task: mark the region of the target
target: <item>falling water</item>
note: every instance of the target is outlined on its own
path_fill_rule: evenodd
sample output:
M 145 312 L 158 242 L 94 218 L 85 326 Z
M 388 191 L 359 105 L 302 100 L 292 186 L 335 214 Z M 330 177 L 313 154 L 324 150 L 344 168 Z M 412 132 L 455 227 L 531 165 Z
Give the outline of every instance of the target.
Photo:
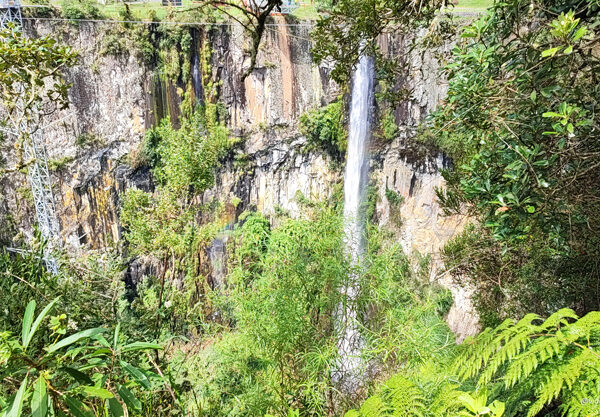
M 213 290 L 221 290 L 225 284 L 225 278 L 227 273 L 226 266 L 227 255 L 226 244 L 229 236 L 225 234 L 218 234 L 213 240 L 207 249 L 207 253 L 210 261 L 211 269 L 210 283 Z
M 194 93 L 196 98 L 198 102 L 202 102 L 203 98 L 203 94 L 202 77 L 200 66 L 200 58 L 197 52 L 193 55 L 192 64 L 192 84 L 194 89 Z
M 374 61 L 372 57 L 362 56 L 354 73 L 350 115 L 350 122 L 344 188 L 345 203 L 344 207 L 346 248 L 351 257 L 354 267 L 358 267 L 365 248 L 365 221 L 364 206 L 368 177 L 368 144 L 371 132 L 374 74 Z M 362 342 L 357 323 L 356 301 L 359 291 L 358 275 L 355 271 L 348 278 L 348 282 L 342 290 L 346 300 L 344 304 L 339 306 L 337 321 L 340 338 L 338 342 L 339 362 L 333 376 L 343 390 L 354 394 L 360 385 L 360 379 L 364 364 L 361 358 Z

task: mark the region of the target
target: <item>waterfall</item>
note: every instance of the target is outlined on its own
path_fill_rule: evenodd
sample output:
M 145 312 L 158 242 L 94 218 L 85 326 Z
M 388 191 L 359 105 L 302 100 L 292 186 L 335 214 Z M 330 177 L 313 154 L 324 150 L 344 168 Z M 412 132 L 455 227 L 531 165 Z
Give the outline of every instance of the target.
M 351 258 L 354 268 L 358 269 L 365 247 L 365 200 L 368 181 L 368 144 L 371 136 L 372 110 L 374 87 L 374 58 L 362 55 L 353 76 L 353 82 L 350 113 L 350 121 L 344 187 L 345 242 L 347 251 Z M 338 350 L 340 357 L 337 368 L 333 375 L 334 381 L 339 384 L 341 389 L 349 393 L 354 393 L 359 388 L 364 366 L 361 356 L 362 342 L 357 323 L 356 300 L 360 290 L 358 272 L 353 272 L 349 275 L 347 283 L 342 290 L 346 302 L 339 306 L 337 314 Z
M 210 283 L 213 290 L 220 290 L 224 288 L 225 284 L 225 280 L 227 273 L 226 263 L 227 253 L 226 244 L 229 236 L 225 234 L 218 234 L 213 240 L 207 249 L 207 252 L 211 267 Z
M 204 98 L 203 93 L 202 76 L 200 66 L 200 58 L 198 52 L 196 51 L 193 56 L 192 63 L 192 83 L 194 91 L 195 99 L 196 97 L 198 103 L 202 103 Z

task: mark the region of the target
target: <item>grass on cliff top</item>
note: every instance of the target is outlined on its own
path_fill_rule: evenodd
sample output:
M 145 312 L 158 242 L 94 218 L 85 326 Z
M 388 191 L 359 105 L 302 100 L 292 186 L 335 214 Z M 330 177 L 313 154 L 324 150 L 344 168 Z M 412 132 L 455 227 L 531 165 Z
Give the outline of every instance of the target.
M 156 17 L 160 20 L 182 20 L 186 10 L 194 8 L 199 4 L 192 0 L 182 0 L 183 6 L 178 8 L 167 6 L 162 6 L 161 1 L 147 1 L 132 3 L 128 3 L 130 9 L 135 18 L 141 20 L 150 20 L 150 11 L 154 11 Z M 493 0 L 457 0 L 457 5 L 451 10 L 458 13 L 471 12 L 481 12 L 492 5 Z M 316 20 L 320 14 L 315 3 L 301 3 L 300 7 L 291 15 L 301 20 Z M 104 5 L 100 3 L 96 4 L 104 16 L 109 19 L 120 20 L 121 18 L 119 11 L 123 10 L 123 3 L 119 2 L 112 2 Z M 60 8 L 62 0 L 49 0 L 52 5 Z M 25 0 L 23 4 L 31 4 L 32 0 Z M 173 18 L 179 14 L 180 18 Z

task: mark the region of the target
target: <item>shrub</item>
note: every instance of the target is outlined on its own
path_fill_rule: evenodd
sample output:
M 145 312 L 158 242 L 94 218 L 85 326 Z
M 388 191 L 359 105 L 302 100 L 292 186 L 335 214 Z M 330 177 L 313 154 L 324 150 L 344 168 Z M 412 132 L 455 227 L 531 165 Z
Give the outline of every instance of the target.
M 107 333 L 106 329 L 94 328 L 80 331 L 65 337 L 68 330 L 65 315 L 50 317 L 49 332 L 40 327 L 59 299 L 54 299 L 42 309 L 34 320 L 36 301 L 30 301 L 27 305 L 22 321 L 21 338 L 13 336 L 10 331 L 0 332 L 0 375 L 4 381 L 0 393 L 0 408 L 3 414 L 16 417 L 32 414 L 41 417 L 55 414 L 53 410 L 68 410 L 74 415 L 91 415 L 92 410 L 109 409 L 113 415 L 133 414 L 142 410 L 142 404 L 134 393 L 138 388 L 150 390 L 162 384 L 162 377 L 147 370 L 142 370 L 125 361 L 132 352 L 151 349 L 160 349 L 160 345 L 138 342 L 123 344 L 119 336 L 119 325 L 115 330 L 110 343 L 102 336 Z M 43 349 L 37 348 L 32 342 L 42 334 Z
M 600 95 L 594 75 L 600 64 L 598 56 L 588 53 L 588 43 L 597 38 L 596 28 L 600 21 L 596 3 L 585 2 L 579 7 L 570 2 L 545 1 L 531 5 L 513 0 L 495 3 L 490 12 L 465 28 L 446 71 L 449 81 L 448 99 L 431 118 L 429 136 L 453 157 L 454 169 L 444 172 L 447 190 L 438 190 L 438 197 L 448 213 L 467 213 L 475 217 L 481 226 L 476 235 L 462 240 L 466 249 L 460 251 L 462 271 L 454 270 L 458 279 L 465 272 L 485 272 L 475 276 L 478 296 L 500 318 L 518 316 L 528 310 L 545 315 L 563 306 L 568 306 L 582 313 L 600 308 L 599 238 L 597 221 L 600 208 L 600 167 L 590 156 L 600 153 L 597 105 Z M 514 40 L 512 35 L 523 28 L 523 35 Z
M 102 48 L 99 54 L 106 56 L 108 55 L 117 57 L 123 55 L 128 52 L 125 34 L 121 30 L 108 32 L 102 39 Z
M 399 129 L 396 123 L 394 115 L 391 111 L 387 110 L 383 114 L 380 119 L 380 136 L 384 139 L 389 142 L 393 141 L 399 134 Z
M 100 19 L 104 18 L 99 9 L 94 1 L 88 0 L 64 0 L 61 4 L 61 10 L 62 16 L 66 19 L 73 19 L 77 20 L 86 19 Z
M 337 160 L 343 159 L 347 146 L 347 134 L 343 126 L 343 101 L 339 99 L 322 108 L 312 110 L 300 116 L 300 132 L 308 137 L 308 150 L 319 150 L 324 151 L 333 158 Z

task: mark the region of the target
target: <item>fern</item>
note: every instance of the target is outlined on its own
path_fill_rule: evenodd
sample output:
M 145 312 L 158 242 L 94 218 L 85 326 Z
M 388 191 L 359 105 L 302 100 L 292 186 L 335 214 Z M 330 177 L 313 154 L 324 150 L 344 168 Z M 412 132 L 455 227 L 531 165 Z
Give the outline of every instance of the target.
M 359 411 L 359 417 L 377 417 L 384 416 L 385 405 L 382 400 L 378 395 L 374 395 L 366 400 L 361 407 Z
M 426 399 L 422 390 L 413 382 L 407 378 L 401 375 L 395 375 L 382 385 L 377 393 L 366 400 L 358 411 L 351 410 L 345 414 L 345 417 L 426 417 Z
M 425 409 L 425 398 L 422 391 L 410 380 L 400 375 L 396 375 L 386 382 L 383 396 L 386 401 L 388 415 L 396 417 L 400 417 L 405 416 L 424 417 Z
M 519 321 L 507 320 L 495 329 L 487 329 L 478 336 L 467 341 L 461 346 L 463 350 L 449 367 L 434 363 L 427 363 L 411 371 L 406 369 L 386 382 L 359 410 L 349 412 L 346 417 L 412 416 L 425 417 L 486 416 L 521 416 L 534 417 L 550 410 L 552 416 L 559 412 L 566 417 L 600 416 L 600 312 L 591 312 L 580 319 L 571 309 L 561 309 L 545 320 L 534 314 L 527 315 Z
M 495 380 L 502 381 L 511 402 L 521 402 L 527 406 L 527 417 L 534 417 L 547 405 L 559 398 L 563 398 L 569 403 L 562 408 L 575 417 L 581 408 L 576 405 L 576 399 L 586 398 L 581 393 L 585 386 L 591 384 L 595 386 L 599 384 L 600 355 L 597 350 L 600 345 L 600 312 L 591 312 L 581 319 L 571 310 L 563 308 L 542 322 L 537 315 L 528 315 L 518 322 L 508 320 L 494 330 L 487 330 L 474 340 L 470 341 L 466 352 L 457 359 L 454 366 L 462 380 L 478 377 L 477 386 L 482 390 Z M 515 392 L 509 393 L 513 387 Z

